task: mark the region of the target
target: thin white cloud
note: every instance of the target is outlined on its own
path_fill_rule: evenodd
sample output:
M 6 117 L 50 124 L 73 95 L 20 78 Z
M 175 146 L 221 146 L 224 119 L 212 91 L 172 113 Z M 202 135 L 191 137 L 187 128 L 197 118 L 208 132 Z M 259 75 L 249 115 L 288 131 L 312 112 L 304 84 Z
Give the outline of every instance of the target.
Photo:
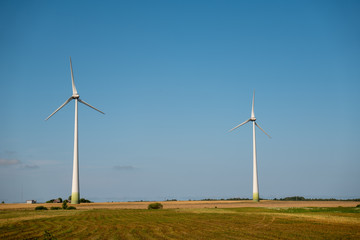
M 6 159 L 0 158 L 0 167 L 3 167 L 14 166 L 19 169 L 36 169 L 40 168 L 39 165 L 35 164 L 25 164 L 20 161 L 21 160 L 15 159 Z
M 16 159 L 0 159 L 0 167 L 3 166 L 9 166 L 20 165 L 21 163 L 21 161 Z
M 22 166 L 24 169 L 37 169 L 40 167 L 38 165 L 32 164 L 26 164 Z
M 32 160 L 31 162 L 35 164 L 33 165 L 38 165 L 42 166 L 49 165 L 55 165 L 64 164 L 64 162 L 55 160 Z
M 134 166 L 128 165 L 124 165 L 122 166 L 118 165 L 113 167 L 115 170 L 124 171 L 134 170 L 135 168 Z

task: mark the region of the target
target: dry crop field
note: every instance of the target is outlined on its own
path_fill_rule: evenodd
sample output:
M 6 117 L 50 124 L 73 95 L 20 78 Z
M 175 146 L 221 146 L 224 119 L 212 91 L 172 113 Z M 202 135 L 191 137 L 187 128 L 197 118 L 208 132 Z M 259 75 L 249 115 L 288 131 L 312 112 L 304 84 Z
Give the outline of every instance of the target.
M 178 201 L 176 202 L 162 202 L 164 209 L 158 210 L 146 210 L 148 202 L 126 203 L 103 203 L 81 204 L 77 206 L 77 210 L 51 210 L 35 211 L 34 208 L 40 204 L 0 204 L 0 239 L 360 239 L 360 208 L 356 207 L 359 202 L 296 202 L 264 201 L 260 203 L 253 203 L 249 201 Z M 49 208 L 61 204 L 41 204 Z

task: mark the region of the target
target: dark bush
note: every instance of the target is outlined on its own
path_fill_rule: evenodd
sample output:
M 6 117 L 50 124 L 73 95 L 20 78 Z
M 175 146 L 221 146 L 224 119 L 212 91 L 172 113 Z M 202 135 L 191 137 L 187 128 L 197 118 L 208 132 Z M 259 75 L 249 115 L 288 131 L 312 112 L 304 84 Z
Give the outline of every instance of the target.
M 56 238 L 54 238 L 52 234 L 50 232 L 46 231 L 44 231 L 43 239 L 46 240 L 56 240 Z
M 355 207 L 360 208 L 360 204 Z
M 76 210 L 76 207 L 72 206 L 70 206 L 66 208 L 68 209 L 66 210 Z
M 63 200 L 62 207 L 63 209 L 67 209 L 68 207 L 66 199 L 64 202 Z
M 34 210 L 47 210 L 49 209 L 44 206 L 38 206 L 34 208 L 36 209 Z
M 62 208 L 60 207 L 52 207 L 49 209 L 54 210 L 60 210 Z
M 160 203 L 152 203 L 148 205 L 148 209 L 162 209 L 163 207 L 164 206 Z
M 62 203 L 62 198 L 60 197 L 56 199 L 52 199 L 45 202 L 47 203 Z
M 288 197 L 282 198 L 279 200 L 286 201 L 306 201 L 306 199 L 304 197 L 300 196 L 294 196 L 292 197 Z

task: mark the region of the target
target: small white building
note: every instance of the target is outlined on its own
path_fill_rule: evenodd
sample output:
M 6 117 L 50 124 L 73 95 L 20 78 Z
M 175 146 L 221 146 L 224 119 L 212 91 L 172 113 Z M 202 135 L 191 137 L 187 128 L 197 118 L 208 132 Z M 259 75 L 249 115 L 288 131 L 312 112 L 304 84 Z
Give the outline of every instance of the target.
M 26 203 L 29 204 L 35 204 L 36 202 L 36 200 L 27 200 Z

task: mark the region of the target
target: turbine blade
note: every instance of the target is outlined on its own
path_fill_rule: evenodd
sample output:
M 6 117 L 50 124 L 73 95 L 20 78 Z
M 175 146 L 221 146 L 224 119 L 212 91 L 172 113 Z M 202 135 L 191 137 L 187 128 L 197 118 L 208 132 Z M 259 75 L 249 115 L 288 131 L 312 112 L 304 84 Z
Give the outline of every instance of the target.
M 249 119 L 244 122 L 238 125 L 230 130 L 228 131 L 230 132 L 245 124 L 251 120 Z
M 70 59 L 70 65 L 71 71 L 72 85 L 73 95 L 77 95 L 78 94 L 75 86 L 73 72 L 72 65 L 71 56 Z
M 251 118 L 255 118 L 254 109 L 254 103 L 255 93 L 255 89 L 253 93 L 252 107 Z
M 78 101 L 86 105 L 91 108 L 92 108 L 97 111 L 103 114 L 105 114 L 105 113 L 92 106 L 84 101 L 80 99 L 78 99 Z
M 261 130 L 270 138 L 272 137 L 264 131 L 255 121 L 255 125 Z
M 49 116 L 44 120 L 47 120 L 62 108 L 67 104 L 74 98 L 71 97 L 57 109 Z

